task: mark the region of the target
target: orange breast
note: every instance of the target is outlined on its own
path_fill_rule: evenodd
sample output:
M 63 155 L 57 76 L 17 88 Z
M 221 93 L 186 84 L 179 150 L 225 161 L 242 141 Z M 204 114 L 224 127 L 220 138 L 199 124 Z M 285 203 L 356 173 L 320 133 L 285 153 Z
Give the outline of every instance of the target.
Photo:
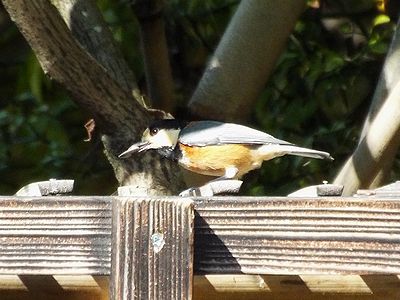
M 238 177 L 239 177 L 251 170 L 260 167 L 254 165 L 252 149 L 248 146 L 236 144 L 221 145 L 217 145 L 201 147 L 191 147 L 183 144 L 179 144 L 182 153 L 182 157 L 179 162 L 184 168 L 197 173 L 213 176 L 224 176 L 226 167 L 236 167 L 239 171 Z

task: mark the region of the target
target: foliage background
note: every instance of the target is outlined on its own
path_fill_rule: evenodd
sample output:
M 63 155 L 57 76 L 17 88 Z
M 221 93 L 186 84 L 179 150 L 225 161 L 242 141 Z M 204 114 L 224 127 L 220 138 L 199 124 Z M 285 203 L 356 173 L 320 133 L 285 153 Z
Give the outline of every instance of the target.
M 298 22 L 285 51 L 280 58 L 275 71 L 258 100 L 247 124 L 303 146 L 329 151 L 336 158 L 333 163 L 290 157 L 276 159 L 264 164 L 263 168 L 248 175 L 243 193 L 255 195 L 284 195 L 300 187 L 332 179 L 343 163 L 356 146 L 361 126 L 369 106 L 371 98 L 394 27 L 398 10 L 385 2 L 373 0 L 355 1 L 309 1 L 309 7 Z M 64 90 L 44 75 L 35 57 L 4 11 L 0 10 L 0 194 L 13 194 L 22 186 L 30 182 L 55 178 L 72 178 L 76 180 L 76 194 L 111 194 L 116 188 L 117 184 L 110 166 L 102 153 L 102 146 L 98 136 L 90 142 L 83 142 L 87 135 L 83 126 L 91 116 L 73 104 Z M 172 0 L 165 9 L 167 35 L 175 84 L 176 107 L 175 116 L 185 117 L 185 106 L 200 77 L 208 58 L 215 48 L 238 2 L 230 0 Z M 97 1 L 142 89 L 145 87 L 137 24 L 125 1 L 98 0 Z M 392 180 L 400 168 L 398 159 L 393 169 Z

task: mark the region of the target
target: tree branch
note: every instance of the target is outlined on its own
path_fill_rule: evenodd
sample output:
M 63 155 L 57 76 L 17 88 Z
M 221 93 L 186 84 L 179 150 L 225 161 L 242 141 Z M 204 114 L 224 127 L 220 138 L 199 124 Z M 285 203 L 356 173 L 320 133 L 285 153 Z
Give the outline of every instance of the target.
M 172 113 L 174 106 L 173 98 L 174 94 L 174 86 L 168 52 L 163 15 L 164 0 L 135 0 L 132 6 L 139 23 L 141 42 L 145 69 L 147 88 L 153 107 Z
M 263 88 L 269 76 L 273 71 L 275 64 L 285 45 L 288 37 L 298 18 L 305 8 L 305 1 L 299 0 L 270 1 L 262 0 L 249 0 L 241 2 L 206 69 L 189 103 L 189 109 L 193 114 L 204 118 L 219 119 L 238 122 L 247 118 L 251 110 L 252 105 Z
M 46 0 L 25 1 L 21 0 L 3 0 L 3 4 L 35 52 L 44 71 L 68 90 L 79 105 L 94 115 L 102 133 L 102 137 L 108 158 L 114 169 L 118 181 L 122 184 L 134 184 L 142 191 L 145 187 L 149 194 L 176 194 L 183 186 L 177 166 L 165 161 L 160 161 L 149 154 L 138 157 L 134 160 L 120 160 L 116 156 L 131 143 L 138 140 L 142 132 L 152 118 L 152 114 L 136 101 L 132 97 L 131 91 L 124 88 L 78 44 L 55 8 Z
M 83 1 L 77 0 L 51 0 L 66 23 L 72 34 L 91 56 L 96 59 L 98 63 L 102 65 L 113 78 L 120 84 L 123 89 L 131 90 L 136 100 L 140 103 L 144 104 L 133 73 L 124 59 L 120 50 L 116 45 L 111 32 L 104 20 L 98 8 L 93 0 L 87 0 Z

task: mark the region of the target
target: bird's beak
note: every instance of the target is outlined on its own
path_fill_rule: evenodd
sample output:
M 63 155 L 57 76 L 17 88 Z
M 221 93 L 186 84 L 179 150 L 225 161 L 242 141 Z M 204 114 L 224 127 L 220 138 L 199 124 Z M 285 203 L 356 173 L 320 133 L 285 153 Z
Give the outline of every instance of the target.
M 118 156 L 120 158 L 125 158 L 130 156 L 131 154 L 144 151 L 148 149 L 150 145 L 150 143 L 146 141 L 139 142 L 132 145 L 125 151 Z

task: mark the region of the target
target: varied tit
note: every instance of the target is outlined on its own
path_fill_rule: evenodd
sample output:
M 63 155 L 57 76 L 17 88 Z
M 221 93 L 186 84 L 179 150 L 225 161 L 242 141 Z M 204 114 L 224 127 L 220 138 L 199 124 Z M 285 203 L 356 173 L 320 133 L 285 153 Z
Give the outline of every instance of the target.
M 334 160 L 329 153 L 297 146 L 288 142 L 276 138 L 268 134 L 245 126 L 229 123 L 225 123 L 214 121 L 201 121 L 186 123 L 173 119 L 156 120 L 144 131 L 141 142 L 135 143 L 118 157 L 126 157 L 133 153 L 154 149 L 161 155 L 176 162 L 184 168 L 196 173 L 219 177 L 215 180 L 224 179 L 237 179 L 254 169 L 260 168 L 264 161 L 285 155 L 293 155 L 313 158 Z

